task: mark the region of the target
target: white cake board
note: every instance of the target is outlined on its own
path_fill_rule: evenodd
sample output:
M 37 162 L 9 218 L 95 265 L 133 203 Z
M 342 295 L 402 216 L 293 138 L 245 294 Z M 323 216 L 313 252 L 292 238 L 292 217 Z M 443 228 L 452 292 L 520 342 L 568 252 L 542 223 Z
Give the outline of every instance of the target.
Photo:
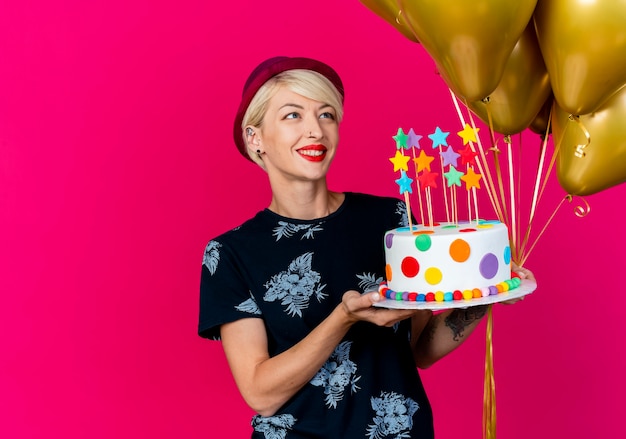
M 479 298 L 475 298 L 468 300 L 462 300 L 444 301 L 440 302 L 434 301 L 430 302 L 424 301 L 420 302 L 414 301 L 402 301 L 387 299 L 382 300 L 373 304 L 373 306 L 378 307 L 394 309 L 414 309 L 441 310 L 457 308 L 465 308 L 482 305 L 487 305 L 523 297 L 533 292 L 538 287 L 534 280 L 523 279 L 519 287 L 513 290 L 497 294 Z

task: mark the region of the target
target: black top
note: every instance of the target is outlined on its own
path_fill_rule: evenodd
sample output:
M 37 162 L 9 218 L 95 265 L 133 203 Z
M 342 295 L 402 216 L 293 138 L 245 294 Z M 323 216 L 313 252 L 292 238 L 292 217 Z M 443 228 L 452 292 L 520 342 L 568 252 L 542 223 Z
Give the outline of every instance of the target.
M 346 192 L 345 200 L 336 212 L 324 218 L 304 221 L 282 217 L 266 209 L 239 227 L 210 241 L 206 247 L 202 269 L 199 330 L 200 336 L 219 340 L 219 325 L 243 318 L 257 317 L 263 320 L 267 332 L 269 355 L 274 356 L 294 346 L 331 313 L 347 290 L 375 291 L 383 278 L 385 263 L 383 241 L 384 231 L 408 224 L 405 204 L 396 199 Z M 415 365 L 409 345 L 410 321 L 406 320 L 390 329 L 365 322 L 355 324 L 312 380 L 299 391 L 272 417 L 255 416 L 252 421 L 254 429 L 253 438 L 365 438 L 372 439 L 395 438 L 433 438 L 433 430 L 431 409 Z

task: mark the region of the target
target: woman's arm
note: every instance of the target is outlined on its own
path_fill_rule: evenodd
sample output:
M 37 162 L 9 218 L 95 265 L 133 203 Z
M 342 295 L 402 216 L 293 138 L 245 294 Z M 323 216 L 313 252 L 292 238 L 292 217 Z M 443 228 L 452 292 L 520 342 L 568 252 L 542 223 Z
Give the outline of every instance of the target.
M 414 317 L 412 324 L 414 329 L 411 333 L 420 334 L 412 340 L 414 357 L 418 367 L 427 368 L 454 350 L 472 333 L 487 311 L 487 305 L 482 306 L 475 306 L 464 309 L 454 309 L 445 311 L 438 314 L 434 314 L 426 324 L 422 322 L 416 322 Z M 424 328 L 420 333 L 415 329 L 418 325 Z
M 313 378 L 354 323 L 363 320 L 382 326 L 390 326 L 415 314 L 416 310 L 398 310 L 373 308 L 372 304 L 380 299 L 379 293 L 370 293 L 363 295 L 356 291 L 349 291 L 344 294 L 342 301 L 324 321 L 296 345 L 276 356 L 270 358 L 268 351 L 267 335 L 262 320 L 257 318 L 244 319 L 222 325 L 221 330 L 221 337 L 224 350 L 236 383 L 244 399 L 250 407 L 262 416 L 271 416 L 300 389 Z
M 452 309 L 433 315 L 425 322 L 423 317 L 417 315 L 412 318 L 412 344 L 415 361 L 418 367 L 427 368 L 460 346 L 476 328 L 488 310 L 488 305 L 475 306 L 464 309 Z M 526 269 L 514 265 L 513 270 L 523 279 L 535 280 L 533 273 Z M 502 303 L 512 303 L 522 299 L 515 299 L 511 301 Z

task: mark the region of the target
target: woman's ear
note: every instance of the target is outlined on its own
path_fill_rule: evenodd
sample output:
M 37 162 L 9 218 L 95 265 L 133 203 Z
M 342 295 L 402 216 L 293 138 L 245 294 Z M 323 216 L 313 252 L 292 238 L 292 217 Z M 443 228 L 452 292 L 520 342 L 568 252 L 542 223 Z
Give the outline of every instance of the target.
M 246 127 L 245 131 L 246 135 L 246 140 L 248 144 L 258 146 L 259 142 L 258 136 L 256 135 L 256 131 L 251 127 Z

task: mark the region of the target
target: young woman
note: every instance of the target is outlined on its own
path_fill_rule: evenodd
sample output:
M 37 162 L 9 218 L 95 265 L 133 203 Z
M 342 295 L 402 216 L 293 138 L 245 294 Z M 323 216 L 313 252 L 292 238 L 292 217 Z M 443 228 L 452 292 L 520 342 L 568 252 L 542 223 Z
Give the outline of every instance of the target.
M 206 248 L 202 270 L 199 335 L 213 339 L 220 339 L 238 388 L 246 402 L 258 413 L 252 420 L 254 438 L 433 438 L 432 412 L 416 367 L 426 368 L 459 346 L 476 327 L 486 310 L 480 307 L 449 311 L 434 315 L 430 311 L 396 310 L 372 307 L 380 295 L 368 292 L 376 289 L 383 277 L 385 264 L 382 237 L 386 230 L 407 224 L 407 210 L 399 200 L 362 194 L 334 192 L 327 187 L 326 175 L 338 148 L 338 128 L 343 112 L 344 87 L 337 73 L 326 64 L 307 58 L 274 57 L 260 64 L 247 79 L 234 125 L 234 141 L 243 155 L 265 169 L 273 194 L 269 207 L 235 229 L 211 240 Z M 521 268 L 521 276 L 532 275 Z

